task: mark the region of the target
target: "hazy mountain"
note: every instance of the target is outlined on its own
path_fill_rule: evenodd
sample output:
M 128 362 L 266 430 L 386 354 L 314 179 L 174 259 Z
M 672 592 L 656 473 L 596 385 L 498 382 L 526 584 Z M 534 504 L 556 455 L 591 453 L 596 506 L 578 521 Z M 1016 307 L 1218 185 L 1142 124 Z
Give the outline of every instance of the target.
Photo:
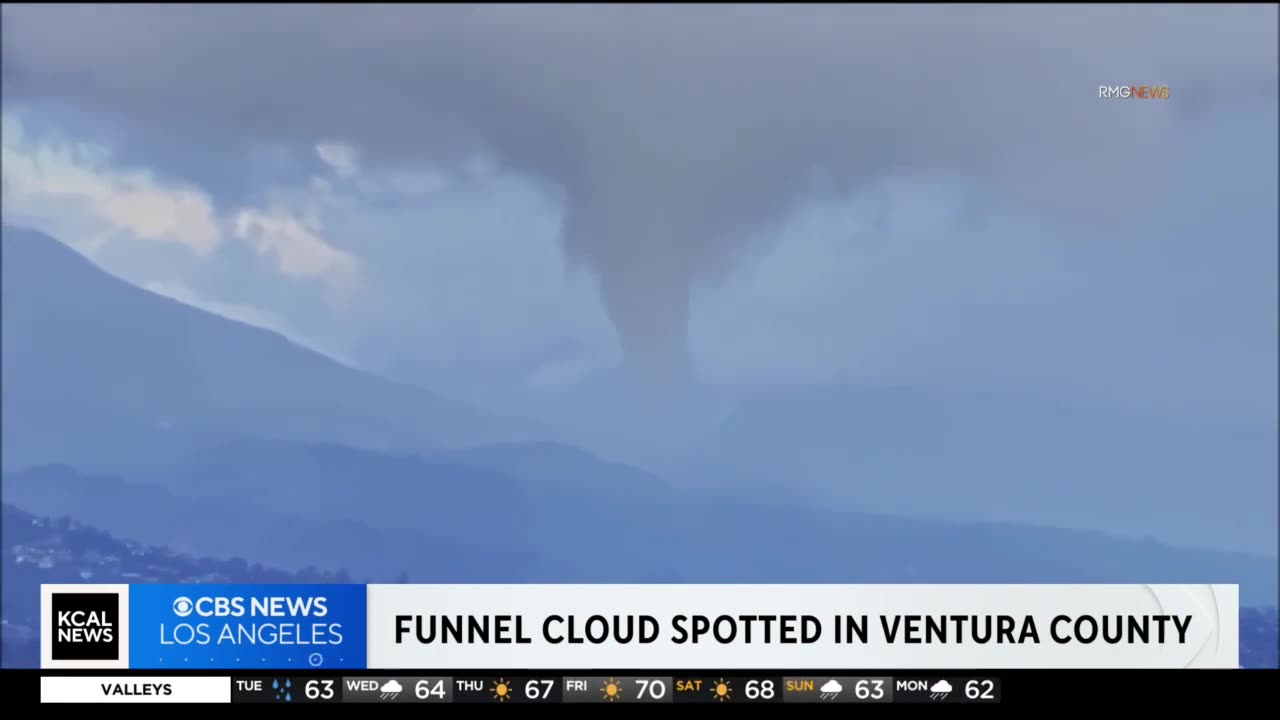
M 671 456 L 673 448 L 683 448 L 718 422 L 727 407 L 731 393 L 693 382 L 659 388 L 643 381 L 620 365 L 588 368 L 561 383 L 540 383 L 536 363 L 520 364 L 522 357 L 499 369 L 466 366 L 443 370 L 435 365 L 389 364 L 374 358 L 369 366 L 390 377 L 440 391 L 495 414 L 531 418 L 557 429 L 557 441 L 631 464 L 658 467 L 661 459 Z
M 554 581 L 624 582 L 677 578 L 702 582 L 1234 582 L 1253 602 L 1274 603 L 1276 583 L 1275 559 L 1236 553 L 1181 549 L 1146 541 L 1124 540 L 1096 533 L 1006 524 L 932 521 L 867 513 L 769 505 L 728 491 L 675 490 L 643 473 L 578 454 L 567 463 L 559 451 L 547 453 L 555 462 L 538 465 L 544 449 L 476 449 L 461 462 L 457 454 L 427 459 L 329 445 L 256 442 L 221 446 L 145 476 L 145 484 L 195 501 L 206 514 L 220 502 L 246 505 L 306 523 L 324 519 L 393 531 L 429 534 L 445 543 L 500 552 L 518 551 L 555 567 Z M 133 512 L 147 513 L 146 494 L 138 493 Z M 507 566 L 495 563 L 489 574 L 502 579 Z
M 121 536 L 191 554 L 238 557 L 291 570 L 307 567 L 346 568 L 358 577 L 391 578 L 404 571 L 419 582 L 476 582 L 506 579 L 516 582 L 533 578 L 545 578 L 558 572 L 522 547 L 480 548 L 455 535 L 445 538 L 429 529 L 401 530 L 367 526 L 336 513 L 297 513 L 290 505 L 278 509 L 226 497 L 186 497 L 155 486 L 128 482 L 114 477 L 85 475 L 65 466 L 43 466 L 4 476 L 4 501 L 39 515 L 68 516 Z
M 676 491 L 665 480 L 647 471 L 628 465 L 604 460 L 576 447 L 553 443 L 522 443 L 487 445 L 436 454 L 436 458 L 460 465 L 492 469 L 522 480 L 535 487 L 550 487 L 567 490 L 600 494 L 617 493 L 652 496 L 657 493 Z
M 100 469 L 133 466 L 145 457 L 147 462 L 172 461 L 217 439 L 221 433 L 214 429 L 195 425 L 169 426 L 159 422 L 149 422 L 96 403 L 93 399 L 49 388 L 33 392 L 19 389 L 22 383 L 16 380 L 10 385 L 10 374 L 7 368 L 4 372 L 4 385 L 0 392 L 0 433 L 3 439 L 4 452 L 0 456 L 4 470 L 19 469 L 51 462 L 61 462 L 84 469 Z
M 757 479 L 773 487 L 784 482 L 794 499 L 891 513 L 1022 522 L 1096 529 L 1133 536 L 1152 535 L 1177 544 L 1241 549 L 1270 554 L 1275 553 L 1277 455 L 1275 429 L 1211 425 L 1195 426 L 1133 416 L 1105 408 L 1067 405 L 1031 397 L 935 389 L 866 389 L 830 387 L 756 395 L 741 405 L 684 460 L 722 469 L 733 482 Z
M 1276 428 L 1206 423 L 1196 425 L 1137 415 L 1101 405 L 1074 404 L 1045 397 L 952 388 L 814 386 L 752 391 L 690 386 L 674 397 L 657 397 L 618 372 L 605 369 L 563 386 L 533 389 L 514 381 L 480 385 L 466 397 L 484 408 L 536 418 L 563 429 L 563 441 L 647 470 L 681 488 L 717 488 L 776 504 L 849 509 L 961 520 L 986 520 L 1093 529 L 1136 538 L 1152 536 L 1167 542 L 1273 554 L 1277 521 Z M 1265 508 L 1241 516 L 1243 507 Z M 425 370 L 417 381 L 432 382 Z
M 456 462 L 451 456 L 427 457 L 365 450 L 331 444 L 270 442 L 243 440 L 196 453 L 178 463 L 146 472 L 136 479 L 187 497 L 231 500 L 301 518 L 333 518 L 396 531 L 423 532 L 468 546 L 530 553 L 562 567 L 606 579 L 620 577 L 625 568 L 610 561 L 620 553 L 646 557 L 658 548 L 673 546 L 663 535 L 661 517 L 649 522 L 634 516 L 636 505 L 609 488 L 619 485 L 611 466 L 590 460 L 577 476 L 556 475 L 528 465 L 536 475 L 515 476 L 498 468 L 509 464 L 509 456 L 497 451 L 494 463 L 485 463 L 483 450 L 471 453 L 469 463 Z M 660 563 L 634 566 L 636 571 L 668 567 Z M 591 538 L 611 538 L 610 547 L 588 542 Z M 658 488 L 636 491 L 651 496 Z M 491 569 L 501 578 L 501 566 Z
M 5 403 L 4 442 L 17 456 L 4 458 L 7 468 L 37 462 L 120 460 L 136 445 L 148 449 L 165 446 L 167 437 L 182 438 L 178 445 L 198 444 L 221 433 L 296 439 L 331 439 L 358 446 L 412 448 L 459 446 L 498 439 L 517 440 L 537 436 L 527 424 L 491 416 L 419 389 L 359 372 L 294 344 L 278 334 L 221 317 L 135 287 L 103 271 L 69 247 L 35 231 L 5 226 L 2 231 L 3 309 L 3 388 Z

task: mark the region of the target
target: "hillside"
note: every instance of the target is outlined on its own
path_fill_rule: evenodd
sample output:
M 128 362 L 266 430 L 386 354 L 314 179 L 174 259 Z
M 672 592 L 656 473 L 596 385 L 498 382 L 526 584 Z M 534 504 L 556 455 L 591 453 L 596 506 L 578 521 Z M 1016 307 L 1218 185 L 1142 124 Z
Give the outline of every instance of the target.
M 757 477 L 775 488 L 784 477 L 790 494 L 845 507 L 895 514 L 1020 522 L 1091 529 L 1137 538 L 1147 535 L 1182 545 L 1236 549 L 1274 556 L 1277 515 L 1276 429 L 1214 425 L 1189 425 L 1124 414 L 1107 408 L 1066 404 L 1028 396 L 944 389 L 819 387 L 758 395 L 741 404 L 721 425 L 690 448 L 687 463 L 724 467 L 735 483 Z
M 363 575 L 388 578 L 404 571 L 422 582 L 476 582 L 504 576 L 516 581 L 555 574 L 525 547 L 485 547 L 482 537 L 451 535 L 446 538 L 426 525 L 396 528 L 368 524 L 336 512 L 310 513 L 304 503 L 287 503 L 277 508 L 228 493 L 217 497 L 183 496 L 155 486 L 128 482 L 109 476 L 87 476 L 65 466 L 43 466 L 4 476 L 3 489 L 6 502 L 40 515 L 69 516 L 120 536 L 190 554 L 242 558 L 292 571 L 308 566 L 348 568 Z
M 190 546 L 192 532 L 183 513 L 199 513 L 193 524 L 207 528 L 203 542 L 227 543 L 218 525 L 274 526 L 259 514 L 276 518 L 282 539 L 270 549 L 305 548 L 304 531 L 318 524 L 349 524 L 370 530 L 358 543 L 343 542 L 355 556 L 378 557 L 381 543 L 401 532 L 431 538 L 442 547 L 474 548 L 477 561 L 460 565 L 474 581 L 630 582 L 677 578 L 693 582 L 1222 582 L 1240 583 L 1246 602 L 1272 604 L 1276 595 L 1275 562 L 1268 558 L 1235 553 L 1186 549 L 1086 532 L 1007 524 L 930 521 L 867 513 L 770 506 L 721 491 L 676 491 L 659 484 L 639 484 L 628 474 L 612 479 L 609 463 L 587 463 L 555 483 L 540 483 L 495 469 L 453 462 L 329 445 L 256 442 L 224 445 L 149 474 L 124 481 L 83 476 L 67 468 L 41 468 L 5 475 L 5 498 L 34 513 L 75 515 L 118 534 L 149 531 L 145 540 L 218 555 L 226 545 Z M 522 554 L 533 561 L 517 568 L 497 558 Z
M 357 371 L 295 344 L 276 333 L 233 321 L 143 290 L 106 273 L 67 246 L 35 231 L 6 226 L 0 232 L 3 322 L 3 385 L 5 397 L 5 467 L 72 461 L 95 466 L 123 463 L 171 442 L 188 448 L 211 438 L 244 436 L 336 440 L 357 446 L 411 448 L 462 446 L 497 439 L 519 440 L 538 436 L 531 426 L 485 414 L 427 392 Z M 106 430 L 109 443 L 95 433 Z

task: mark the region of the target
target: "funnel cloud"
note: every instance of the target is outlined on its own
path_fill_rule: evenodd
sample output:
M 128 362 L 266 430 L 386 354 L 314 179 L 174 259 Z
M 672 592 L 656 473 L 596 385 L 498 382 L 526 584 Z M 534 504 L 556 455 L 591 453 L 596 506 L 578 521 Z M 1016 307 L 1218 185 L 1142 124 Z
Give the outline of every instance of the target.
M 1140 210 L 1162 191 L 1152 170 L 1168 160 L 1170 128 L 1206 107 L 1275 91 L 1274 6 L 788 6 L 505 6 L 5 7 L 3 52 L 5 101 L 86 100 L 144 128 L 166 128 L 161 141 L 237 150 L 333 137 L 358 147 L 369 164 L 458 168 L 479 153 L 544 184 L 563 199 L 563 243 L 567 259 L 592 269 L 629 363 L 647 377 L 669 382 L 691 373 L 688 334 L 691 295 L 754 249 L 749 238 L 816 197 L 838 197 L 889 177 L 937 173 L 965 176 L 1012 200 L 1081 224 Z M 1099 85 L 1167 84 L 1172 101 L 1161 105 L 1102 101 Z

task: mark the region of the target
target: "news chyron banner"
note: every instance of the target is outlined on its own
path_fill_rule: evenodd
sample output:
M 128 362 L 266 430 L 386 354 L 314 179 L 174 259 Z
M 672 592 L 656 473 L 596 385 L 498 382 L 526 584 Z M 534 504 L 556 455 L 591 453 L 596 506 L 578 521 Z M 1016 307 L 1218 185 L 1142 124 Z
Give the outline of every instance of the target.
M 196 585 L 146 584 L 142 585 L 42 585 L 42 668 L 72 669 L 111 668 L 185 670 L 232 669 L 362 669 L 367 666 L 368 586 L 351 584 L 303 585 Z
M 856 668 L 860 669 L 1181 668 L 1239 668 L 1239 586 L 1223 585 L 518 585 L 43 585 L 42 655 L 44 668 L 217 669 L 532 669 L 606 668 L 612 671 L 667 668 L 750 669 Z

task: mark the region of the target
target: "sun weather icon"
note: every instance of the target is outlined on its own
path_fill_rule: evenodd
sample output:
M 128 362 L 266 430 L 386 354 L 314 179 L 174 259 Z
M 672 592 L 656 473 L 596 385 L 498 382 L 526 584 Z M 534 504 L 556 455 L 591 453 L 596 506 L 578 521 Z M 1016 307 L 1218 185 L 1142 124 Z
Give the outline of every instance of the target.
M 716 682 L 712 688 L 712 692 L 715 700 L 719 702 L 725 702 L 731 700 L 732 692 L 731 682 L 720 677 Z
M 510 699 L 511 691 L 509 684 L 504 678 L 499 678 L 494 684 L 491 690 L 493 693 L 493 698 L 499 702 L 505 702 Z
M 272 688 L 275 693 L 275 700 L 285 702 L 291 702 L 291 680 L 286 678 L 282 684 L 278 679 L 273 679 Z
M 613 702 L 621 699 L 621 688 L 617 681 L 613 678 L 609 678 L 608 680 L 601 688 L 604 698 L 609 702 Z

